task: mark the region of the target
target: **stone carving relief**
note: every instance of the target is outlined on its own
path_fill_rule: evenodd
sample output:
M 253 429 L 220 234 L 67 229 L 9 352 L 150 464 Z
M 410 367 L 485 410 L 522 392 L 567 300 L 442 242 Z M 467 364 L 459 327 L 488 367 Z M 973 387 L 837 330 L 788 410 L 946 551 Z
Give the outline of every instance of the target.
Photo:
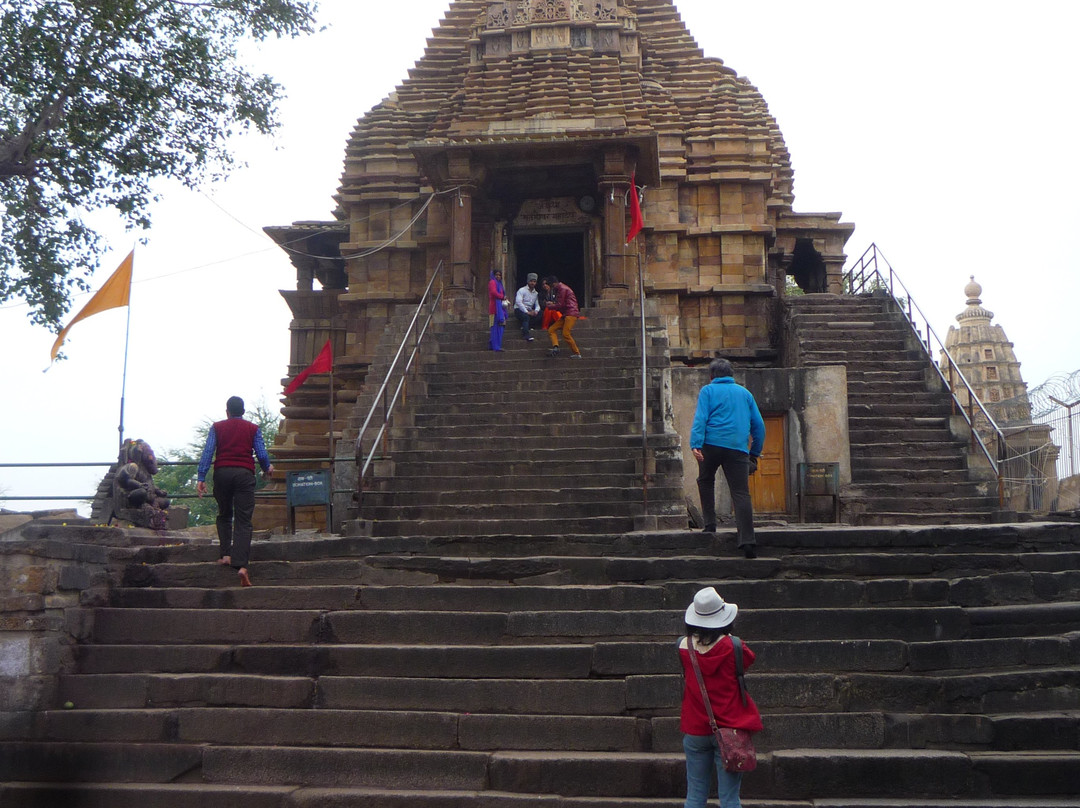
M 580 27 L 571 29 L 571 46 L 575 48 L 585 48 L 591 46 L 591 29 Z
M 593 18 L 598 22 L 616 22 L 618 13 L 617 4 L 617 0 L 590 0 L 593 4 Z
M 598 50 L 607 52 L 620 50 L 620 39 L 618 31 L 610 30 L 600 30 L 598 33 Z
M 485 50 L 484 55 L 492 56 L 496 57 L 508 55 L 511 49 L 511 37 L 507 35 L 505 36 L 497 36 L 487 39 L 485 43 Z
M 566 21 L 592 22 L 605 23 L 618 21 L 618 0 L 506 0 L 489 5 L 485 23 L 487 29 L 502 29 L 513 26 L 521 26 L 536 23 Z
M 548 22 L 566 20 L 570 19 L 568 0 L 526 0 L 531 7 L 530 22 Z
M 533 29 L 533 47 L 540 48 L 552 48 L 565 47 L 569 45 L 569 29 L 565 27 L 547 27 Z
M 492 29 L 497 29 L 509 27 L 512 17 L 510 4 L 503 2 L 504 3 L 493 4 L 489 9 L 487 23 L 487 28 Z

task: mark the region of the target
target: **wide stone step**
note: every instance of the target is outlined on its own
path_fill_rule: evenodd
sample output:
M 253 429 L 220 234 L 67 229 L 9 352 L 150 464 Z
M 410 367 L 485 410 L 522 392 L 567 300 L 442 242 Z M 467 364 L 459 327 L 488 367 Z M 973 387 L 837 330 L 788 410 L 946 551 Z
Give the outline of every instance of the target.
M 625 716 L 479 714 L 444 711 L 427 712 L 427 721 L 417 723 L 415 711 L 373 710 L 183 707 L 179 708 L 44 711 L 34 716 L 33 737 L 45 741 L 156 743 L 166 742 L 244 745 L 254 738 L 267 745 L 483 751 L 488 750 L 546 750 L 679 752 L 683 746 L 678 716 L 643 718 Z M 902 749 L 944 744 L 963 749 L 1011 750 L 1015 749 L 1080 750 L 1080 711 L 987 714 L 863 712 L 774 712 L 764 711 L 765 730 L 755 736 L 755 746 L 762 751 L 824 745 L 847 749 Z
M 222 785 L 189 782 L 177 784 L 165 783 L 137 783 L 119 782 L 97 783 L 0 782 L 0 804 L 7 808 L 108 808 L 236 808 L 241 805 L 257 808 L 293 808 L 302 791 L 292 786 Z
M 202 752 L 202 778 L 216 785 L 247 785 L 253 772 L 260 772 L 260 792 L 272 797 L 274 785 L 317 785 L 321 790 L 308 805 L 329 806 L 327 788 L 405 789 L 437 797 L 440 805 L 476 805 L 477 792 L 495 791 L 494 798 L 515 793 L 529 798 L 523 805 L 537 805 L 538 795 L 560 795 L 559 806 L 589 805 L 576 798 L 620 799 L 621 806 L 649 806 L 649 799 L 676 799 L 686 789 L 681 773 L 684 762 L 680 753 L 574 752 L 492 752 L 337 749 L 333 748 L 208 746 Z M 762 753 L 756 775 L 746 778 L 742 792 L 750 799 L 811 799 L 819 806 L 822 798 L 858 798 L 846 805 L 868 805 L 867 796 L 894 800 L 890 805 L 937 805 L 936 800 L 996 795 L 1000 806 L 1040 805 L 1016 798 L 1032 795 L 1043 802 L 1053 797 L 1074 798 L 1076 755 L 1071 753 L 1035 752 L 1019 757 L 1015 754 L 918 750 L 803 749 Z M 80 744 L 40 744 L 20 755 L 24 774 L 41 772 L 40 781 L 56 780 L 56 760 L 67 761 L 64 780 L 102 781 L 97 750 Z M 109 747 L 117 760 L 129 763 L 134 746 L 116 744 Z M 369 791 L 360 802 L 343 802 L 338 805 L 385 805 L 377 791 Z M 473 802 L 446 802 L 445 789 L 462 789 Z M 72 785 L 58 786 L 71 795 Z M 903 802 L 896 802 L 896 792 L 904 794 Z M 360 795 L 348 793 L 349 801 Z
M 565 456 L 580 453 L 616 451 L 632 448 L 640 453 L 642 444 L 639 424 L 624 423 L 622 430 L 613 430 L 606 434 L 594 434 L 575 429 L 553 438 L 543 435 L 530 435 L 525 429 L 519 434 L 501 436 L 490 433 L 486 435 L 458 433 L 454 436 L 427 436 L 427 431 L 421 428 L 410 432 L 406 437 L 390 437 L 387 451 L 393 453 L 405 451 L 438 453 L 451 457 L 458 453 L 467 452 L 473 456 L 473 462 L 482 462 L 487 454 L 496 455 L 509 452 L 524 454 L 539 451 L 558 451 Z M 655 439 L 666 443 L 665 436 L 660 435 Z M 638 429 L 638 434 L 633 434 L 633 429 Z
M 561 496 L 557 491 L 544 498 L 523 498 L 512 492 L 480 498 L 480 502 L 460 501 L 430 501 L 432 497 L 417 498 L 411 502 L 407 493 L 399 497 L 392 493 L 378 494 L 365 498 L 361 510 L 363 518 L 382 523 L 388 521 L 444 520 L 480 520 L 496 522 L 501 519 L 508 523 L 542 519 L 556 513 L 569 524 L 575 520 L 589 525 L 588 519 L 631 518 L 646 512 L 640 490 L 622 488 L 617 496 L 587 490 L 568 492 Z
M 474 412 L 500 411 L 500 405 L 513 405 L 518 412 L 536 412 L 551 416 L 552 412 L 577 411 L 585 412 L 594 409 L 628 411 L 633 412 L 640 404 L 640 394 L 626 390 L 599 388 L 590 389 L 587 383 L 576 390 L 568 389 L 558 394 L 558 408 L 553 407 L 551 397 L 538 388 L 513 391 L 477 393 L 464 390 L 443 393 L 437 397 L 426 399 L 417 409 L 418 414 L 451 414 L 459 412 Z M 466 406 L 471 409 L 466 410 L 458 409 Z
M 557 508 L 561 514 L 573 515 L 575 506 L 591 505 L 593 515 L 605 515 L 605 509 L 610 509 L 610 515 L 625 515 L 627 505 L 641 505 L 643 498 L 640 480 L 624 480 L 626 484 L 589 487 L 539 487 L 507 489 L 498 487 L 483 489 L 445 491 L 416 489 L 411 486 L 398 485 L 387 491 L 371 491 L 364 494 L 363 503 L 365 510 L 371 507 L 373 514 L 379 514 L 378 508 L 396 508 L 403 518 L 413 518 L 411 509 L 448 508 L 447 514 L 458 513 L 467 508 L 470 513 L 481 513 L 493 508 L 500 508 L 507 517 L 516 513 L 544 515 L 536 509 Z M 651 499 L 664 501 L 681 499 L 681 487 L 650 486 L 649 493 Z M 518 485 L 516 481 L 503 481 L 502 485 Z
M 693 582 L 673 582 L 648 585 L 485 586 L 477 584 L 445 584 L 427 587 L 382 585 L 300 585 L 221 589 L 198 587 L 146 588 L 117 587 L 110 594 L 111 607 L 162 608 L 315 609 L 333 611 L 352 609 L 381 609 L 405 601 L 420 609 L 440 611 L 451 609 L 497 611 L 570 610 L 590 608 L 677 608 L 694 595 Z M 791 580 L 778 587 L 774 579 L 725 581 L 724 595 L 735 602 L 768 602 L 773 608 L 803 606 L 810 600 L 827 607 L 879 606 L 918 603 L 934 605 L 980 606 L 988 602 L 1054 600 L 1080 595 L 1080 571 L 1020 570 L 963 577 L 912 579 L 908 578 Z
M 554 483 L 558 484 L 559 490 L 570 491 L 577 489 L 620 487 L 631 487 L 637 491 L 640 498 L 642 482 L 640 473 L 635 471 L 628 462 L 623 473 L 591 474 L 559 474 L 557 478 L 540 473 L 534 475 L 515 477 L 510 483 L 505 476 L 496 474 L 484 474 L 484 469 L 479 469 L 477 474 L 431 475 L 425 476 L 401 473 L 391 478 L 374 478 L 377 485 L 384 485 L 389 490 L 424 492 L 433 491 L 443 495 L 497 491 L 511 483 L 520 497 L 530 499 L 532 491 L 551 489 Z M 650 491 L 653 486 L 663 488 L 675 483 L 674 477 L 660 475 L 650 482 Z M 374 490 L 367 490 L 364 495 L 365 501 L 374 494 Z M 422 472 L 422 468 L 410 470 Z
M 219 644 L 177 645 L 84 645 L 77 651 L 81 674 L 173 673 L 237 673 L 251 675 L 284 676 L 300 671 L 310 676 L 335 675 L 390 676 L 407 669 L 413 677 L 500 678 L 602 678 L 678 672 L 672 637 L 663 640 L 493 646 L 487 645 L 404 644 L 239 645 Z M 833 672 L 922 673 L 990 669 L 1020 669 L 1042 666 L 1074 666 L 1080 664 L 1080 636 L 1037 635 L 914 643 L 901 640 L 754 640 L 752 646 L 759 657 L 753 674 L 811 672 L 826 669 Z
M 851 449 L 853 463 L 856 456 L 875 455 L 890 457 L 931 457 L 950 456 L 959 453 L 963 456 L 966 444 L 954 441 L 932 440 L 911 440 L 907 441 L 891 440 L 884 440 L 876 441 L 867 439 L 862 442 L 852 442 Z
M 386 710 L 463 712 L 470 715 L 499 714 L 550 716 L 616 716 L 662 712 L 678 715 L 682 672 L 606 679 L 536 678 L 450 678 L 387 676 L 274 676 L 227 673 L 197 674 L 86 674 L 61 676 L 57 699 L 90 710 L 198 707 L 245 707 L 279 709 Z M 964 714 L 1076 710 L 1074 687 L 1080 666 L 972 674 L 830 673 L 752 673 L 747 683 L 759 708 L 776 711 L 805 710 L 829 712 L 918 711 Z
M 990 524 L 994 521 L 992 513 L 984 510 L 974 511 L 939 511 L 920 513 L 911 513 L 904 511 L 874 510 L 852 516 L 849 521 L 858 526 L 884 526 L 902 523 L 910 525 L 928 525 L 965 526 Z
M 966 452 L 957 446 L 953 446 L 938 454 L 920 456 L 916 458 L 895 454 L 881 454 L 876 451 L 872 454 L 869 448 L 857 453 L 853 451 L 852 456 L 853 476 L 864 471 L 871 471 L 875 470 L 908 472 L 917 475 L 933 470 L 951 471 L 952 470 L 967 470 Z
M 617 392 L 627 396 L 640 387 L 639 378 L 629 374 L 617 378 L 599 379 L 577 374 L 565 379 L 546 378 L 543 388 L 538 388 L 536 377 L 509 376 L 503 374 L 494 378 L 475 378 L 467 376 L 443 381 L 428 381 L 428 396 L 454 396 L 479 393 L 498 393 L 504 395 L 515 393 L 548 399 L 541 391 L 556 389 L 560 392 L 589 391 L 611 395 Z
M 948 429 L 947 424 L 941 423 L 932 427 L 924 424 L 916 424 L 906 428 L 888 419 L 875 419 L 876 423 L 871 424 L 865 423 L 868 419 L 857 419 L 848 426 L 851 443 L 863 446 L 870 446 L 884 444 L 904 444 L 927 445 L 937 442 L 964 445 L 962 441 L 953 438 Z
M 418 520 L 398 519 L 375 521 L 373 526 L 374 536 L 399 536 L 414 535 L 437 536 L 485 536 L 502 535 L 508 532 L 531 536 L 548 536 L 557 535 L 563 530 L 578 533 L 598 533 L 625 532 L 633 529 L 633 518 L 637 511 L 633 511 L 625 516 L 592 516 L 576 518 L 426 518 Z
M 936 482 L 962 484 L 971 482 L 968 470 L 959 465 L 955 468 L 913 468 L 910 458 L 904 463 L 892 468 L 871 468 L 864 466 L 853 470 L 853 484 L 857 486 L 879 483 L 915 483 L 929 479 Z
M 549 422 L 543 421 L 529 425 L 528 430 L 530 434 L 554 435 L 571 425 L 601 425 L 606 429 L 628 428 L 627 409 L 598 409 L 560 411 L 559 419 Z M 426 431 L 440 429 L 469 429 L 476 430 L 477 412 L 451 414 L 420 411 L 414 417 L 416 427 Z M 489 428 L 505 427 L 511 434 L 522 427 L 521 416 L 518 411 L 508 411 L 498 412 L 486 411 L 483 416 L 485 425 Z M 640 418 L 632 426 L 640 425 Z
M 889 496 L 884 494 L 870 495 L 857 499 L 853 493 L 849 505 L 856 501 L 872 512 L 908 513 L 914 516 L 925 513 L 990 513 L 998 508 L 997 497 L 969 489 L 960 489 L 955 496 L 928 495 L 924 496 L 911 496 L 900 494 Z
M 947 426 L 952 410 L 950 402 L 937 395 L 928 393 L 916 400 L 915 395 L 909 395 L 905 401 L 899 401 L 893 396 L 886 402 L 869 401 L 865 403 L 858 403 L 858 399 L 849 396 L 848 412 L 850 425 L 857 426 L 864 419 L 886 419 L 901 418 L 913 420 L 917 423 L 924 422 Z
M 488 612 L 344 610 L 336 613 L 307 610 L 250 612 L 231 609 L 133 609 L 93 608 L 93 642 L 105 644 L 151 643 L 160 644 L 263 642 L 292 644 L 317 641 L 349 643 L 419 642 L 430 636 L 441 636 L 455 644 L 526 644 L 544 641 L 595 642 L 608 638 L 631 639 L 661 639 L 680 636 L 680 614 L 674 610 Z M 956 607 L 890 607 L 875 609 L 757 609 L 740 617 L 740 631 L 761 639 L 898 639 L 910 641 L 968 637 L 971 630 L 966 610 Z M 416 559 L 416 569 L 435 565 Z

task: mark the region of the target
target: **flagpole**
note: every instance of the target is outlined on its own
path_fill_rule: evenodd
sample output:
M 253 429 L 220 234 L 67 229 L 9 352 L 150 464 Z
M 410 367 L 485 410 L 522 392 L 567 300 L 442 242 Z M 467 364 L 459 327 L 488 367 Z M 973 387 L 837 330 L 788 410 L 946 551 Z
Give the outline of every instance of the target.
M 333 505 L 335 486 L 335 469 L 336 465 L 335 458 L 334 423 L 334 375 L 332 361 L 329 376 L 329 450 L 330 490 L 330 503 L 327 513 L 327 533 L 333 533 Z
M 126 386 L 126 380 L 128 360 L 128 354 L 130 331 L 130 314 L 131 308 L 130 303 L 126 306 L 127 310 L 125 334 L 125 345 L 120 405 L 119 430 L 119 444 L 118 453 L 123 450 L 124 434 L 124 417 Z

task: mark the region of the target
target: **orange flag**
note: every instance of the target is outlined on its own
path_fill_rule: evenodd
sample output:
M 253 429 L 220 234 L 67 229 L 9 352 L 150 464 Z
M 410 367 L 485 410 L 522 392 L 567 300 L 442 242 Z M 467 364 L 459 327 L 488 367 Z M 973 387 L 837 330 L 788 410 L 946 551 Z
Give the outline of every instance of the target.
M 59 333 L 51 351 L 51 360 L 55 360 L 69 330 L 78 322 L 98 313 L 111 309 L 129 305 L 133 266 L 134 250 L 132 250 L 106 282 L 75 317 Z
M 328 373 L 332 371 L 333 359 L 331 341 L 328 339 L 317 357 L 309 366 L 299 373 L 285 389 L 284 394 L 289 395 L 301 386 L 309 376 L 315 374 Z

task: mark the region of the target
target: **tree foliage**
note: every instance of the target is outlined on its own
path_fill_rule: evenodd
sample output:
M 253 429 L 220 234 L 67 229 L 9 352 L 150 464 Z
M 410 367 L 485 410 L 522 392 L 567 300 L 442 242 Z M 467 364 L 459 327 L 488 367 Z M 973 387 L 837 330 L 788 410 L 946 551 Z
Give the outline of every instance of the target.
M 155 485 L 165 490 L 170 496 L 185 495 L 196 496 L 197 468 L 212 422 L 207 418 L 196 428 L 193 439 L 182 449 L 166 450 L 159 454 L 159 461 L 182 463 L 186 465 L 162 465 L 154 479 Z M 189 526 L 214 524 L 217 516 L 217 505 L 212 495 L 213 483 L 211 473 L 206 480 L 209 491 L 205 498 L 175 499 L 175 504 L 190 508 Z M 280 424 L 280 416 L 271 411 L 263 400 L 247 413 L 248 418 L 261 428 L 266 446 L 271 452 Z M 260 474 L 257 478 L 257 490 L 263 488 L 268 481 Z
M 0 0 L 0 302 L 20 298 L 30 304 L 32 321 L 58 329 L 73 292 L 88 289 L 88 280 L 104 248 L 97 234 L 81 220 L 84 212 L 107 208 L 117 211 L 130 226 L 149 227 L 154 178 L 174 178 L 191 187 L 224 174 L 233 164 L 228 140 L 241 131 L 271 132 L 276 125 L 275 112 L 282 90 L 269 75 L 252 73 L 242 64 L 238 50 L 242 42 L 311 32 L 317 4 L 311 0 Z

